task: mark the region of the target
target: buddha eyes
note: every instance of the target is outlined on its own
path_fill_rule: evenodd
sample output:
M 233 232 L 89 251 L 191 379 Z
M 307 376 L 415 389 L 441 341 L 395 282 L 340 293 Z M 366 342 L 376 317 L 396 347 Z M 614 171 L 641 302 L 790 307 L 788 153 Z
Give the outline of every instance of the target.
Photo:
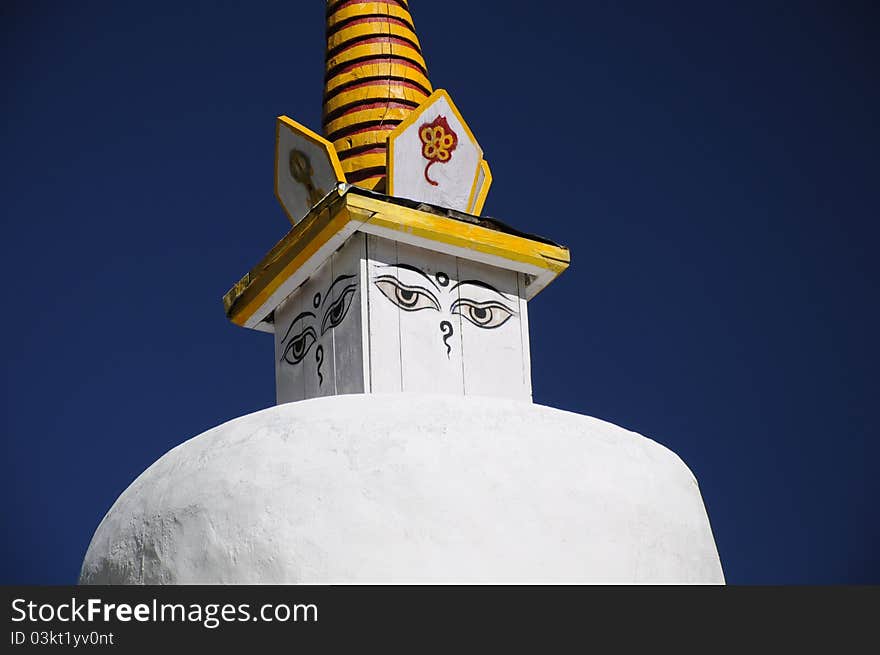
M 407 269 L 422 276 L 425 281 L 425 286 L 400 281 L 396 275 L 381 275 L 372 280 L 378 290 L 397 307 L 408 312 L 427 310 L 445 312 L 447 306 L 449 313 L 461 316 L 473 325 L 482 329 L 494 329 L 503 326 L 517 312 L 505 305 L 506 296 L 490 285 L 479 280 L 465 280 L 450 286 L 449 277 L 441 271 L 430 277 L 414 267 L 398 264 L 397 268 Z M 324 294 L 315 293 L 310 306 L 290 323 L 282 343 L 283 347 L 282 360 L 291 365 L 297 365 L 305 359 L 321 336 L 342 323 L 350 310 L 358 286 L 355 275 L 342 275 L 337 277 Z M 488 300 L 475 300 L 465 294 L 485 298 L 493 298 Z M 440 325 L 450 328 L 452 324 L 444 320 Z M 318 361 L 318 374 L 320 379 L 320 361 Z M 444 342 L 451 334 L 451 330 L 444 338 Z M 319 346 L 318 354 L 320 360 L 321 350 Z
M 454 303 L 451 309 L 452 313 L 459 314 L 478 327 L 486 329 L 492 329 L 497 328 L 504 324 L 513 315 L 512 311 L 500 303 L 494 302 L 484 302 L 480 303 L 466 299 L 460 299 Z
M 357 283 L 349 281 L 355 279 L 355 275 L 340 275 L 330 286 L 325 293 L 315 293 L 311 305 L 318 314 L 311 311 L 304 311 L 291 321 L 281 342 L 284 346 L 281 359 L 292 365 L 302 362 L 318 339 L 318 322 L 320 318 L 320 335 L 322 336 L 331 329 L 337 327 L 345 319 L 350 308 L 357 289 Z M 321 319 L 319 307 L 323 307 L 322 298 L 326 307 Z M 337 295 L 335 289 L 340 289 L 337 298 L 330 303 L 331 296 Z M 319 345 L 317 353 L 321 361 L 322 349 Z M 321 377 L 319 360 L 318 365 L 319 380 Z
M 440 310 L 440 305 L 433 293 L 423 287 L 406 285 L 392 276 L 382 276 L 375 279 L 374 284 L 388 299 L 403 310 L 411 312 L 427 309 Z
M 307 326 L 301 332 L 290 339 L 285 348 L 282 356 L 284 360 L 293 365 L 297 364 L 303 360 L 310 349 L 317 339 L 315 331 L 311 326 Z
M 331 304 L 326 311 L 321 324 L 321 335 L 325 334 L 329 329 L 334 328 L 340 324 L 345 317 L 350 306 L 357 286 L 356 284 L 350 284 L 343 289 L 338 299 Z
M 427 288 L 403 283 L 393 275 L 383 275 L 374 279 L 374 283 L 386 298 L 405 311 L 411 312 L 427 309 L 441 310 L 441 306 L 436 294 Z M 450 312 L 462 316 L 475 326 L 485 329 L 499 328 L 516 313 L 501 302 L 492 300 L 482 302 L 462 297 L 453 301 Z M 475 281 L 462 282 L 462 292 L 466 285 L 479 285 L 485 288 L 489 286 Z M 451 292 L 457 296 L 455 286 Z M 498 293 L 494 288 L 488 287 L 491 291 Z

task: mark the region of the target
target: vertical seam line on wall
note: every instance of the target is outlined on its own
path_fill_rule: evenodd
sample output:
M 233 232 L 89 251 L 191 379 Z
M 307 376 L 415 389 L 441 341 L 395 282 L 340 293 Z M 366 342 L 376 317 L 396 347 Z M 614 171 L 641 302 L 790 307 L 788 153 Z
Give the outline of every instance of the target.
M 520 346 L 521 365 L 521 379 L 525 388 L 525 357 L 523 333 L 522 310 L 522 295 L 521 282 L 522 274 L 518 272 L 516 273 L 517 287 L 517 294 L 519 314 L 518 318 L 521 347 Z
M 401 316 L 402 310 L 398 307 L 396 311 L 398 326 L 398 340 L 400 376 L 400 391 L 404 393 L 404 363 L 402 353 L 402 339 Z M 393 240 L 394 248 L 394 263 L 399 265 L 399 255 L 398 242 Z
M 526 335 L 527 323 L 524 319 L 526 312 L 526 301 L 524 297 L 523 284 L 525 277 L 524 273 L 517 272 L 517 291 L 519 303 L 519 327 L 521 343 L 521 358 L 522 380 L 523 388 L 527 393 L 528 400 L 531 402 L 533 398 L 531 383 L 530 360 L 530 347 L 527 354 L 526 343 Z
M 365 347 L 365 351 L 362 358 L 362 366 L 364 369 L 364 383 L 369 387 L 365 389 L 365 393 L 373 393 L 372 376 L 372 350 L 370 325 L 371 321 L 370 300 L 370 291 L 369 266 L 370 262 L 369 253 L 369 245 L 370 235 L 364 233 L 363 236 L 364 247 L 363 251 L 362 282 L 362 287 L 364 290 L 362 294 L 362 324 L 361 328 L 362 334 L 366 334 Z
M 460 343 L 461 370 L 462 374 L 462 385 L 461 389 L 463 395 L 467 395 L 467 387 L 465 373 L 465 359 L 464 346 L 463 323 L 461 314 L 459 312 L 458 317 L 458 323 L 459 321 L 458 331 Z M 456 256 L 455 261 L 456 269 L 455 273 L 456 277 L 456 283 L 461 282 L 460 261 Z M 460 301 L 461 297 L 461 289 L 460 285 L 457 289 L 457 300 Z
M 332 356 L 334 379 L 334 384 L 333 395 L 339 395 L 338 388 L 338 383 L 336 361 L 337 355 L 335 333 L 335 326 L 331 331 Z M 335 278 L 335 267 L 334 265 L 337 258 L 337 254 L 345 247 L 345 241 L 342 246 L 333 253 L 330 258 L 330 284 L 332 285 L 333 281 Z M 331 296 L 330 302 L 330 307 L 332 307 L 333 300 Z M 328 300 L 324 299 L 325 303 Z

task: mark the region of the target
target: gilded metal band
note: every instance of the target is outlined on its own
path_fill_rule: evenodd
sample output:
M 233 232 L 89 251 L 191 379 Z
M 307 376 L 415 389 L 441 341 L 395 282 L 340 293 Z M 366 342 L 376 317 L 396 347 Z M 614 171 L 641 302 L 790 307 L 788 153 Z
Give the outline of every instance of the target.
M 334 100 L 344 103 L 357 96 L 357 92 L 361 92 L 368 89 L 372 91 L 377 87 L 386 87 L 390 93 L 404 93 L 404 97 L 415 96 L 417 95 L 427 97 L 431 94 L 425 87 L 414 81 L 399 77 L 385 76 L 370 76 L 348 83 L 339 85 L 325 95 L 324 99 L 325 105 Z M 336 100 L 340 95 L 344 95 L 344 99 Z
M 346 179 L 351 183 L 355 183 L 355 179 L 363 170 L 372 169 L 384 169 L 386 162 L 386 150 L 383 148 L 378 148 L 374 151 L 354 156 L 346 160 L 341 160 L 342 168 L 346 175 Z
M 339 143 L 341 148 L 350 147 L 345 145 L 348 139 L 362 134 L 364 139 L 371 138 L 376 140 L 370 142 L 374 143 L 387 141 L 387 136 L 383 135 L 370 135 L 371 132 L 383 132 L 387 135 L 388 129 L 393 129 L 403 121 L 396 119 L 384 119 L 371 121 L 358 125 L 348 127 L 328 134 L 327 139 L 334 143 L 334 146 Z
M 375 189 L 379 187 L 380 183 L 384 183 L 386 172 L 385 165 L 372 167 L 362 168 L 354 173 L 350 174 L 351 184 L 370 189 Z
M 336 9 L 327 19 L 328 34 L 340 25 L 344 25 L 347 21 L 351 21 L 375 17 L 389 17 L 396 22 L 404 23 L 414 30 L 413 22 L 408 10 L 403 9 L 396 5 L 389 5 L 377 2 L 367 2 L 343 8 Z
M 336 20 L 332 25 L 328 25 L 327 32 L 327 39 L 329 40 L 341 31 L 358 26 L 364 26 L 374 23 L 379 23 L 382 29 L 388 29 L 389 25 L 393 28 L 397 26 L 408 29 L 411 34 L 415 34 L 413 25 L 406 19 L 386 13 L 372 14 L 365 15 L 357 14 L 344 18 Z M 375 33 L 375 27 L 373 27 L 371 32 Z
M 325 124 L 325 134 L 334 135 L 345 129 L 357 129 L 368 125 L 379 124 L 393 120 L 401 121 L 412 112 L 413 107 L 408 104 L 401 104 L 391 101 L 387 101 L 373 106 L 363 107 L 347 113 Z M 338 137 L 332 137 L 328 136 L 328 140 L 335 141 Z
M 419 66 L 402 57 L 394 55 L 395 56 L 385 56 L 352 62 L 336 72 L 332 78 L 325 79 L 325 98 L 330 97 L 341 88 L 373 78 L 380 78 L 404 80 L 429 91 L 433 88 L 428 79 Z
M 407 26 L 389 21 L 379 22 L 370 21 L 366 23 L 351 23 L 327 37 L 327 57 L 339 55 L 348 46 L 377 38 L 382 36 L 399 40 L 413 48 L 422 51 L 415 33 Z M 382 30 L 382 34 L 377 34 L 377 28 Z
M 336 152 L 341 153 L 355 148 L 372 147 L 378 143 L 382 143 L 387 139 L 387 135 L 395 128 L 398 122 L 394 122 L 377 125 L 372 127 L 368 127 L 332 142 Z M 378 132 L 381 134 L 371 134 L 371 132 Z
M 397 6 L 407 10 L 409 4 L 404 0 L 328 0 L 327 17 L 340 10 L 349 7 L 364 5 Z

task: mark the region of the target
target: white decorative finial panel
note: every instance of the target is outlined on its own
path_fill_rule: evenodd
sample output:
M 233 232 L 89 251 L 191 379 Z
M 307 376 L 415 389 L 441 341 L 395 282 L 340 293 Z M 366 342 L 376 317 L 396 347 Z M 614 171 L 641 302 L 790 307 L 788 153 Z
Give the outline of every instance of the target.
M 275 178 L 275 194 L 291 223 L 295 224 L 304 218 L 309 211 L 313 207 L 340 182 L 344 182 L 345 178 L 336 152 L 331 143 L 302 125 L 285 116 L 279 116 L 276 121 Z
M 388 136 L 388 194 L 466 212 L 473 211 L 476 204 L 480 176 L 485 174 L 481 172 L 482 150 L 460 113 L 446 92 L 440 88 L 432 94 Z

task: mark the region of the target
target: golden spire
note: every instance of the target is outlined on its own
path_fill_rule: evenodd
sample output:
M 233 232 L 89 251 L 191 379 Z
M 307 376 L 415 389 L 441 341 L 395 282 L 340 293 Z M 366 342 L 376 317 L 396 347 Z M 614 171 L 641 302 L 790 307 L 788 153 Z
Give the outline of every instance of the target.
M 323 122 L 324 135 L 336 148 L 347 182 L 363 187 L 384 190 L 387 160 L 387 136 L 398 125 L 433 92 L 408 6 L 408 0 L 327 0 L 327 43 Z

